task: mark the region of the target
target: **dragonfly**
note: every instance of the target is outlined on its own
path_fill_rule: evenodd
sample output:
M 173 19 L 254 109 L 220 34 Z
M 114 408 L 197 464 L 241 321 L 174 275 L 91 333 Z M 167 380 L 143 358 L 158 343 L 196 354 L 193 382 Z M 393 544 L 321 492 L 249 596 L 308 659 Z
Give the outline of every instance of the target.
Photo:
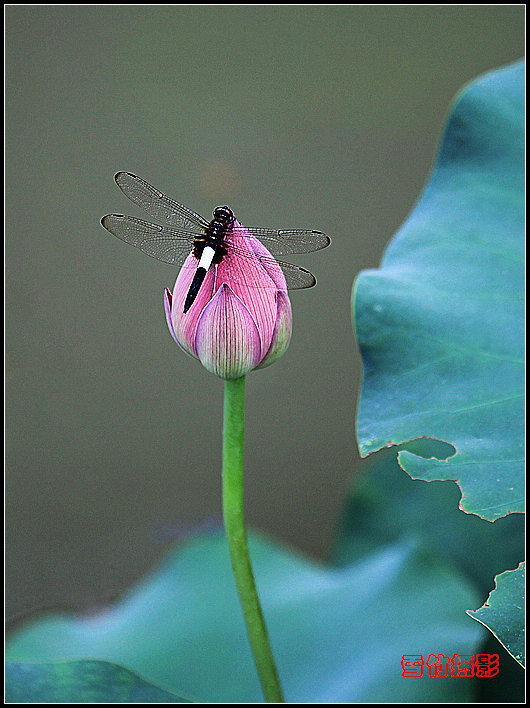
M 249 265 L 259 263 L 266 269 L 281 269 L 288 289 L 301 289 L 313 287 L 317 281 L 312 273 L 297 265 L 277 260 L 271 256 L 309 253 L 328 247 L 332 240 L 321 231 L 300 229 L 280 230 L 257 227 L 244 227 L 238 224 L 231 209 L 227 206 L 216 207 L 213 211 L 213 218 L 209 221 L 189 208 L 170 198 L 141 178 L 129 172 L 118 172 L 115 176 L 115 181 L 125 196 L 142 208 L 153 218 L 163 224 L 152 223 L 136 217 L 119 214 L 108 214 L 102 218 L 101 223 L 111 234 L 136 247 L 148 256 L 173 265 L 183 266 L 191 255 L 195 272 L 184 305 L 184 313 L 188 311 L 193 304 L 208 271 L 233 256 L 237 259 L 239 265 L 249 263 L 244 284 L 250 284 L 252 269 Z M 265 248 L 267 255 L 256 251 L 248 244 L 248 233 L 257 238 Z

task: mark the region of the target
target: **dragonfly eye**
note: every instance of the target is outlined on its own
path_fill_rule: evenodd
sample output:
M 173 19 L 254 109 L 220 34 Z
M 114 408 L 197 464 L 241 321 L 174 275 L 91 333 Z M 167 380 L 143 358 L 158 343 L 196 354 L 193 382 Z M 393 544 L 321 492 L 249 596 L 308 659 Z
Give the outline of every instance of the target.
M 214 218 L 224 221 L 229 222 L 234 219 L 233 213 L 228 206 L 222 206 L 215 208 L 213 214 Z

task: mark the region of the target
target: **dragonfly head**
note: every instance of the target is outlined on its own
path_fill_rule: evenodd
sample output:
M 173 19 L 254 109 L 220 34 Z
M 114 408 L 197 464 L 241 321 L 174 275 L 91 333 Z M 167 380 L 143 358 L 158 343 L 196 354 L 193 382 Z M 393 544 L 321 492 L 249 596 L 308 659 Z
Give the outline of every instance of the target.
M 219 206 L 214 209 L 213 214 L 214 218 L 224 222 L 228 224 L 234 220 L 234 216 L 232 210 L 227 206 Z

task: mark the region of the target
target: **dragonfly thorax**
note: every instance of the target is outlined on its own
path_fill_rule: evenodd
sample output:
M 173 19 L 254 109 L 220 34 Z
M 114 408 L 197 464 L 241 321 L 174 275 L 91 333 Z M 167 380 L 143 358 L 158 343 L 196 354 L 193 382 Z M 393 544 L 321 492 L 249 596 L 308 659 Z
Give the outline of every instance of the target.
M 205 230 L 204 237 L 196 239 L 194 253 L 199 259 L 205 246 L 211 246 L 215 251 L 215 256 L 212 263 L 216 264 L 219 263 L 227 252 L 226 246 L 224 239 L 233 223 L 234 217 L 232 210 L 227 206 L 219 206 L 213 212 L 213 218 Z

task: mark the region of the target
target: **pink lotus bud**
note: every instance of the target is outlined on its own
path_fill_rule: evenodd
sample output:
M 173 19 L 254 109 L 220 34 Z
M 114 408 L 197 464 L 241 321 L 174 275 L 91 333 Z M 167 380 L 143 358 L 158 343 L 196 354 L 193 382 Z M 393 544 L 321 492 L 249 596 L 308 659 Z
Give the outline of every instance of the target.
M 235 221 L 233 226 L 237 231 L 227 236 L 228 252 L 217 266 L 211 266 L 190 309 L 184 314 L 184 303 L 197 267 L 197 259 L 191 254 L 182 267 L 175 284 L 173 294 L 166 288 L 164 302 L 168 326 L 174 339 L 185 352 L 199 359 L 207 370 L 224 379 L 236 379 L 257 368 L 264 368 L 283 355 L 289 344 L 292 327 L 292 313 L 284 275 L 281 269 L 261 242 Z

